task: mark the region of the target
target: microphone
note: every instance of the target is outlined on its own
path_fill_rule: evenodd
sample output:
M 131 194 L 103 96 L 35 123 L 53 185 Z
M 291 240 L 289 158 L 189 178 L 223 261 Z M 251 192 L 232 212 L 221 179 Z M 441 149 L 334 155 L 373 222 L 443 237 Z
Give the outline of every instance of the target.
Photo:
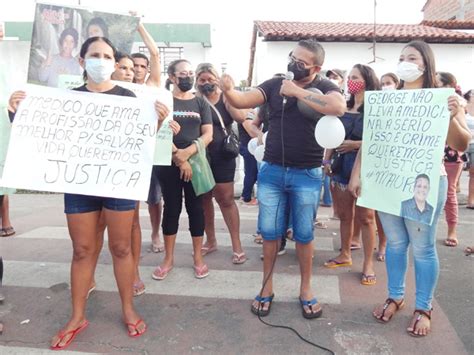
M 285 75 L 285 80 L 293 80 L 294 78 L 294 73 L 290 71 L 288 71 Z M 287 97 L 285 96 L 283 96 L 283 106 L 285 106 L 287 102 Z

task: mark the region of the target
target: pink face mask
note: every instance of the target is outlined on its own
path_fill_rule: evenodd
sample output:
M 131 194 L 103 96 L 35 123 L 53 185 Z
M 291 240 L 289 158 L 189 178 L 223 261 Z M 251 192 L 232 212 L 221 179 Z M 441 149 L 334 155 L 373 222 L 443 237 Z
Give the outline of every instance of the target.
M 354 95 L 360 92 L 365 89 L 365 83 L 362 81 L 354 81 L 350 79 L 349 79 L 347 83 L 349 93 Z

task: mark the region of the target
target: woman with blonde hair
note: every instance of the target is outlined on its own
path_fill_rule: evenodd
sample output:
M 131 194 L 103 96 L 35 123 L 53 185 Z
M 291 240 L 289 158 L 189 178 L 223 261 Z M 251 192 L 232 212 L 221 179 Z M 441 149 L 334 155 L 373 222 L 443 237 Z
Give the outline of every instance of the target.
M 216 199 L 230 234 L 233 253 L 232 260 L 233 264 L 243 264 L 247 259 L 242 249 L 239 232 L 240 224 L 239 211 L 234 199 L 234 179 L 236 167 L 236 156 L 230 156 L 222 149 L 226 136 L 232 132 L 232 125 L 233 121 L 240 123 L 244 122 L 248 111 L 234 108 L 227 102 L 217 84 L 220 80 L 218 72 L 211 63 L 200 63 L 196 70 L 196 81 L 197 95 L 203 97 L 211 106 L 213 129 L 213 139 L 208 148 L 211 169 L 216 183 L 214 189 L 204 195 L 203 200 L 205 219 L 206 242 L 202 248 L 203 256 L 217 249 L 217 242 L 215 232 L 213 197 Z

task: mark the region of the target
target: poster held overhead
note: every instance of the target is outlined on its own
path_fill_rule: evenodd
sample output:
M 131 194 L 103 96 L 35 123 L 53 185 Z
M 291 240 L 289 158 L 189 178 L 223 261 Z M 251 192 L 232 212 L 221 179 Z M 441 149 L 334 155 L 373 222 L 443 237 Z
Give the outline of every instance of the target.
M 79 53 L 82 43 L 90 37 L 97 36 L 109 38 L 116 48 L 125 53 L 130 53 L 133 45 L 133 40 L 139 21 L 138 17 L 95 11 L 82 7 L 54 5 L 37 2 L 35 12 L 28 70 L 28 83 L 65 88 L 73 88 L 82 84 L 82 70 L 78 61 Z

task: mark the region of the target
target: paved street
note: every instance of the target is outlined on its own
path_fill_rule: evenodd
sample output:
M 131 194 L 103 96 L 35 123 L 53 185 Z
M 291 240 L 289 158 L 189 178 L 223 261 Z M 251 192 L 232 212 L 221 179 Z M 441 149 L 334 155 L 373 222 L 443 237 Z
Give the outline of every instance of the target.
M 142 204 L 140 213 L 143 235 L 141 274 L 147 288 L 146 294 L 135 299 L 137 308 L 148 324 L 148 333 L 137 339 L 128 337 L 120 315 L 120 304 L 108 250 L 104 248 L 96 271 L 97 289 L 89 298 L 87 315 L 90 325 L 64 353 L 155 354 L 186 354 L 190 353 L 223 354 L 251 354 L 326 353 L 303 342 L 291 331 L 264 326 L 250 311 L 250 300 L 258 293 L 261 280 L 261 247 L 253 243 L 258 208 L 239 205 L 241 216 L 241 238 L 249 260 L 243 265 L 232 265 L 230 241 L 221 214 L 216 215 L 219 250 L 205 257 L 211 271 L 209 278 L 198 280 L 193 277 L 190 236 L 187 231 L 187 218 L 181 218 L 175 257 L 176 265 L 165 281 L 153 281 L 149 275 L 164 255 L 149 252 L 150 225 L 146 205 Z M 412 264 L 409 271 L 407 305 L 387 326 L 377 323 L 371 315 L 372 307 L 386 299 L 386 279 L 385 264 L 376 262 L 377 286 L 360 286 L 362 251 L 353 252 L 353 267 L 328 270 L 323 267 L 324 261 L 336 255 L 339 248 L 339 221 L 329 220 L 331 209 L 321 207 L 320 216 L 330 227 L 326 230 L 316 230 L 313 286 L 324 311 L 322 318 L 311 321 L 303 319 L 298 301 L 299 278 L 293 242 L 289 242 L 287 255 L 278 257 L 274 282 L 275 298 L 271 313 L 265 320 L 275 324 L 293 327 L 305 338 L 333 350 L 336 354 L 474 354 L 473 330 L 474 308 L 474 257 L 465 257 L 462 251 L 466 245 L 474 245 L 474 212 L 461 205 L 459 231 L 460 246 L 451 249 L 442 245 L 446 232 L 444 217 L 440 219 L 438 237 L 441 271 L 439 286 L 435 296 L 432 333 L 424 339 L 411 338 L 405 331 L 414 307 L 414 285 Z M 0 354 L 49 354 L 49 340 L 67 320 L 70 313 L 69 270 L 72 249 L 63 212 L 62 195 L 17 194 L 10 197 L 11 218 L 18 235 L 10 238 L 0 238 L 0 251 L 5 263 L 4 287 L 5 301 L 0 307 L 0 318 L 6 325 L 0 338 Z M 464 171 L 462 184 L 464 195 L 468 180 Z

